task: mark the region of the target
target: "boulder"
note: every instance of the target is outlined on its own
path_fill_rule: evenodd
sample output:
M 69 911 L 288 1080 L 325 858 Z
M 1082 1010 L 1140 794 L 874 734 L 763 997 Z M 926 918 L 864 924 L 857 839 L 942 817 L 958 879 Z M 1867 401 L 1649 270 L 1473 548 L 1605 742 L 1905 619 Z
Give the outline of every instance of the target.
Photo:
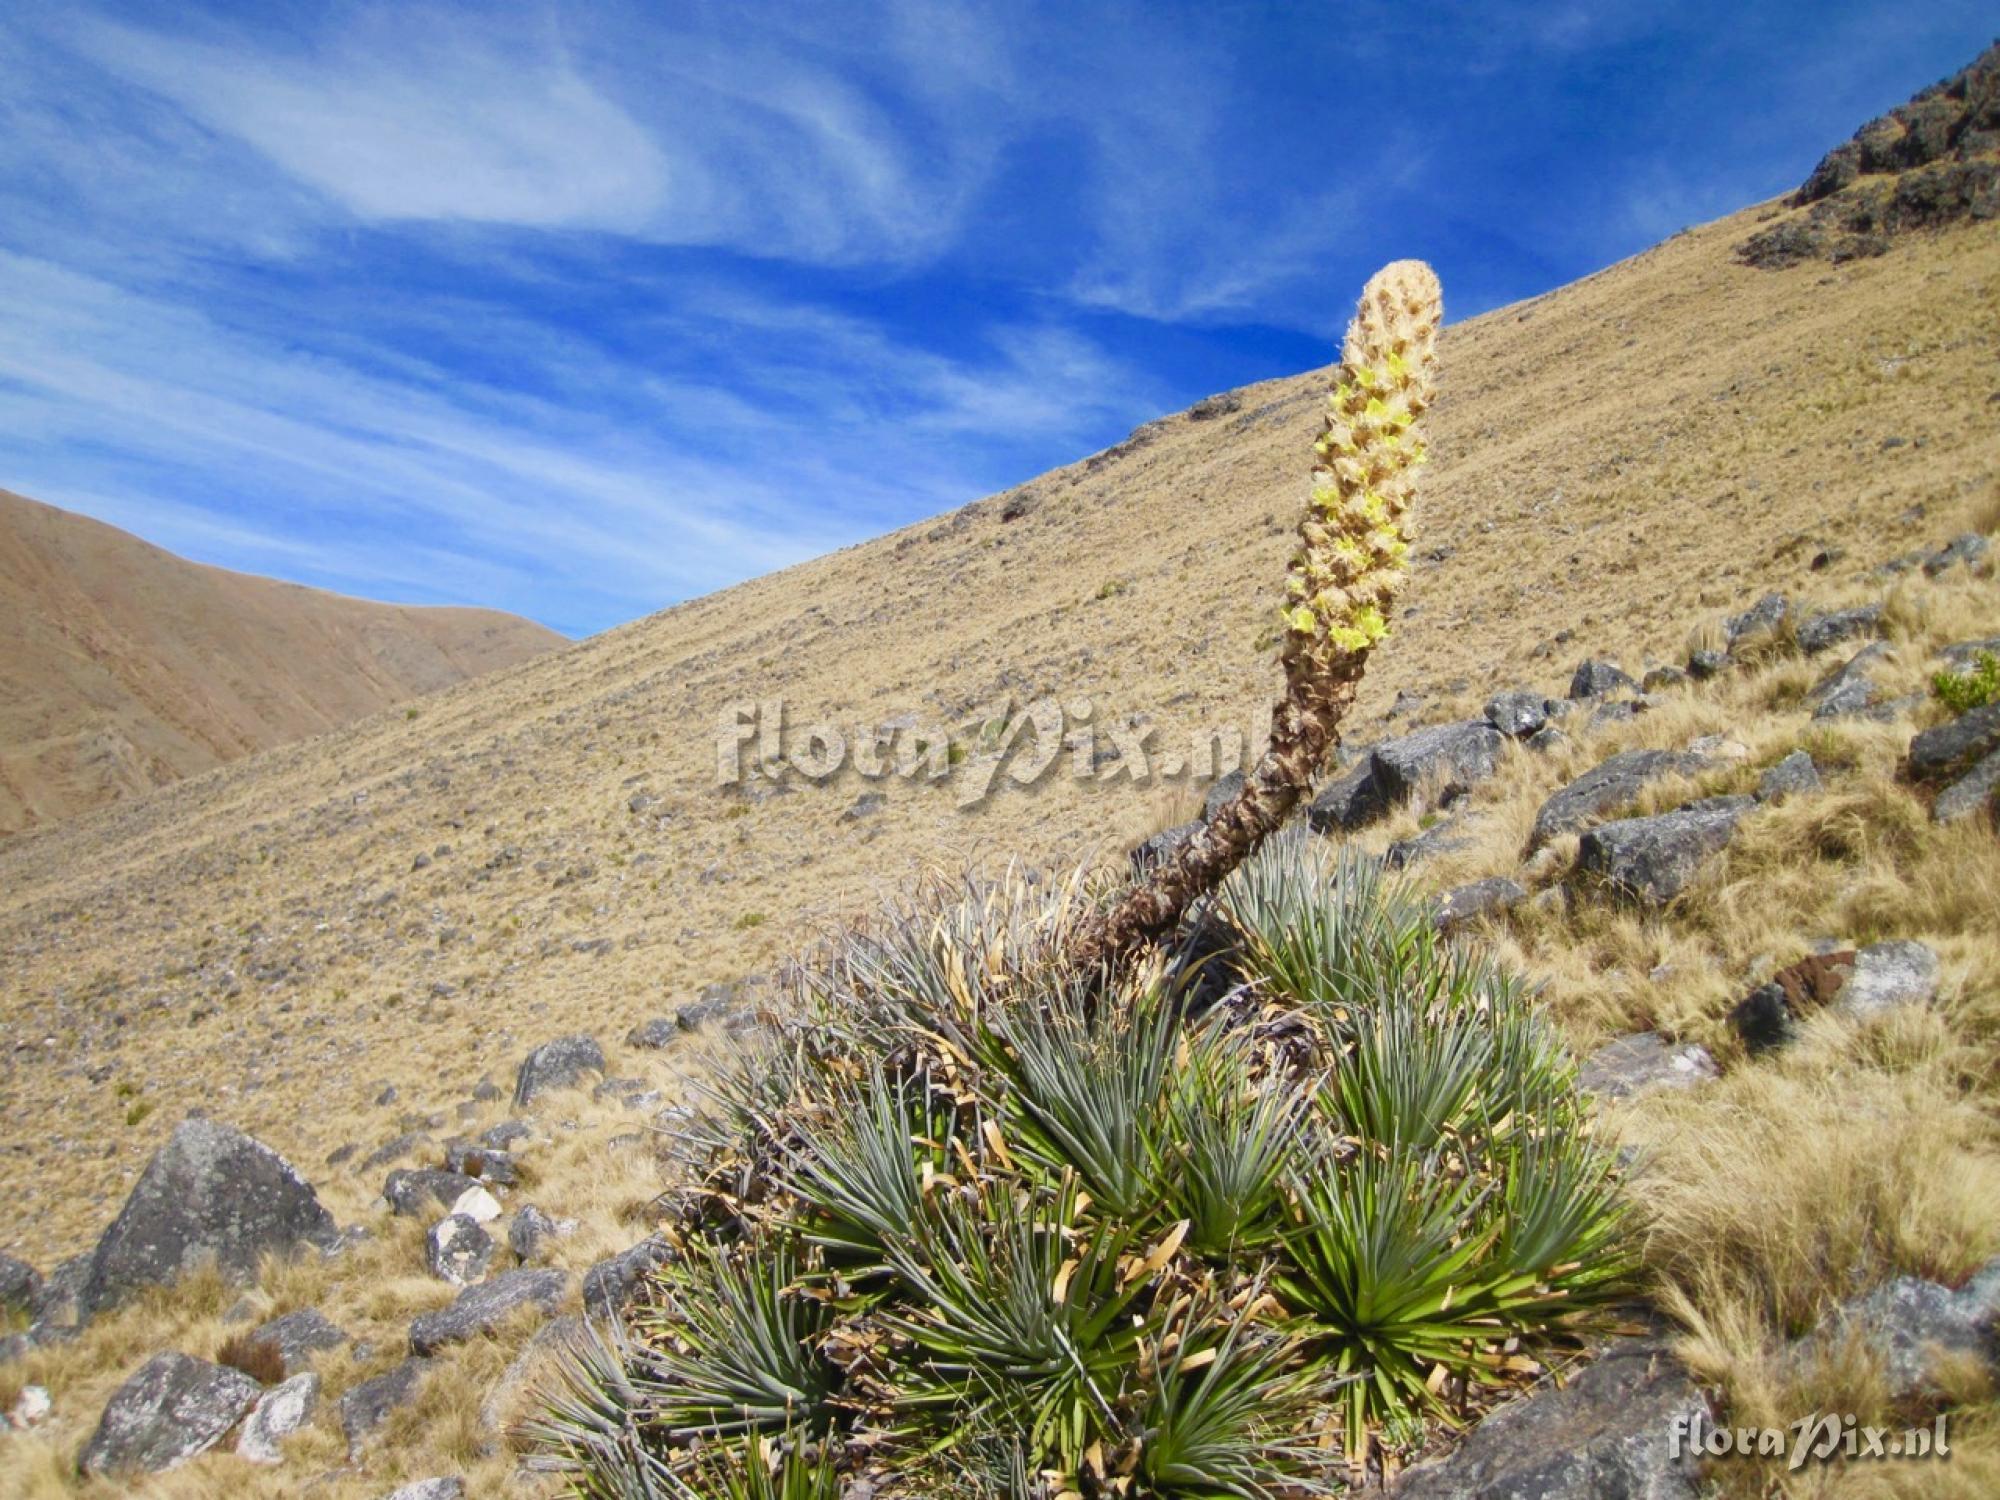
M 1543 1387 L 1494 1409 L 1448 1457 L 1407 1470 L 1390 1492 L 1395 1500 L 1674 1500 L 1694 1500 L 1699 1492 L 1697 1458 L 1689 1445 L 1674 1446 L 1669 1435 L 1708 1417 L 1707 1405 L 1695 1384 L 1659 1343 L 1631 1339 L 1610 1346 L 1563 1387 Z
M 1938 653 L 1954 672 L 1963 673 L 1976 669 L 1982 654 L 2000 656 L 2000 635 L 1983 639 L 1975 639 L 1948 645 Z
M 111 1395 L 96 1430 L 82 1451 L 78 1466 L 85 1476 L 113 1476 L 135 1472 L 165 1472 L 212 1448 L 251 1408 L 264 1390 L 256 1380 L 241 1371 L 174 1352 L 155 1355 Z
M 1433 805 L 1453 800 L 1472 786 L 1493 776 L 1504 736 L 1484 720 L 1432 726 L 1379 744 L 1373 754 L 1376 778 L 1383 796 L 1391 804 L 1405 803 L 1423 793 Z
M 507 1120 L 491 1126 L 476 1137 L 477 1143 L 486 1149 L 508 1151 L 521 1142 L 532 1139 L 534 1131 L 531 1125 L 521 1120 Z
M 494 1241 L 474 1219 L 465 1216 L 453 1215 L 442 1220 L 428 1232 L 426 1250 L 426 1265 L 432 1275 L 453 1285 L 466 1286 L 480 1279 L 489 1267 L 495 1250 Z
M 1729 842 L 1741 817 L 1757 804 L 1748 796 L 1706 798 L 1666 814 L 1602 824 L 1583 834 L 1576 867 L 1579 872 L 1599 878 L 1625 898 L 1647 906 L 1664 906 L 1684 889 L 1705 862 Z
M 1728 663 L 1727 653 L 1717 649 L 1696 649 L 1690 651 L 1687 662 L 1687 672 L 1696 681 L 1706 681 L 1718 675 Z
M 1852 1019 L 1866 1019 L 1901 1006 L 1930 1004 L 1939 989 L 1940 965 L 1936 953 L 1924 944 L 1909 940 L 1891 940 L 1864 947 L 1856 953 L 1852 973 L 1834 998 L 1831 1009 Z
M 397 1169 L 386 1179 L 382 1192 L 393 1213 L 399 1216 L 424 1215 L 436 1207 L 450 1208 L 466 1191 L 479 1186 L 477 1180 L 461 1173 L 431 1168 Z
M 1400 870 L 1470 846 L 1473 830 L 1483 819 L 1455 816 L 1439 820 L 1410 838 L 1392 842 L 1384 852 L 1384 865 L 1391 870 Z
M 1755 797 L 1761 803 L 1776 801 L 1788 797 L 1815 794 L 1823 787 L 1812 757 L 1805 750 L 1794 750 L 1766 770 L 1760 778 Z
M 1908 752 L 1908 770 L 1914 780 L 1942 780 L 1960 767 L 1982 760 L 2000 748 L 2000 701 L 1969 711 L 1951 722 L 1925 730 L 1913 737 Z
M 1533 734 L 1548 722 L 1549 715 L 1546 697 L 1538 692 L 1518 689 L 1501 692 L 1488 701 L 1484 708 L 1485 719 L 1498 731 L 1511 738 L 1524 738 Z
M 487 1147 L 481 1144 L 460 1142 L 447 1147 L 445 1161 L 446 1170 L 486 1183 L 507 1186 L 518 1183 L 519 1175 L 515 1158 L 506 1150 Z
M 1210 818 L 1241 793 L 1245 784 L 1245 773 L 1239 769 L 1226 773 L 1211 784 L 1204 797 L 1202 820 Z
M 575 1220 L 557 1220 L 535 1205 L 526 1205 L 515 1213 L 508 1228 L 508 1246 L 518 1262 L 526 1264 L 543 1258 L 552 1242 L 575 1231 Z
M 410 1324 L 409 1341 L 413 1355 L 425 1357 L 443 1348 L 484 1334 L 519 1310 L 531 1306 L 545 1313 L 553 1313 L 566 1293 L 569 1282 L 567 1274 L 554 1269 L 512 1270 L 466 1288 L 450 1306 L 421 1315 Z
M 337 1348 L 347 1341 L 347 1335 L 316 1309 L 305 1308 L 269 1320 L 254 1330 L 251 1336 L 254 1340 L 271 1344 L 279 1350 L 287 1377 L 299 1373 L 316 1353 Z
M 1389 803 L 1376 778 L 1373 751 L 1361 756 L 1354 764 L 1321 788 L 1308 807 L 1306 820 L 1313 831 L 1325 834 L 1357 830 L 1383 817 L 1389 809 Z
M 678 1041 L 682 1033 L 670 1018 L 656 1017 L 643 1022 L 628 1032 L 625 1041 L 628 1046 L 649 1050 L 661 1050 L 671 1046 Z
M 1977 814 L 1993 806 L 2000 795 L 2000 750 L 1996 750 L 1979 762 L 1938 796 L 1933 806 L 1933 819 L 1940 823 L 1951 823 Z
M 1670 774 L 1692 775 L 1704 767 L 1704 758 L 1687 752 L 1638 749 L 1616 754 L 1552 794 L 1539 809 L 1530 835 L 1529 850 L 1537 849 L 1561 834 L 1580 829 L 1597 818 L 1630 805 L 1647 785 Z
M 309 1422 L 317 1403 L 321 1379 L 316 1373 L 306 1372 L 290 1378 L 264 1392 L 243 1424 L 236 1446 L 237 1455 L 250 1462 L 272 1466 L 283 1461 L 282 1442 Z
M 1813 655 L 1853 638 L 1876 633 L 1879 629 L 1882 609 L 1881 604 L 1869 604 L 1814 615 L 1799 625 L 1796 632 L 1797 645 L 1803 654 Z
M 1191 821 L 1154 833 L 1131 850 L 1130 863 L 1135 874 L 1143 874 L 1169 859 L 1189 842 L 1202 825 L 1199 821 Z
M 1996 1328 L 1996 1311 L 2000 1311 L 2000 1258 L 1988 1263 L 1965 1287 L 1956 1291 L 1938 1283 L 1911 1277 L 1898 1277 L 1838 1307 L 1821 1325 L 1794 1345 L 1795 1356 L 1803 1359 L 1835 1347 L 1855 1336 L 1878 1357 L 1893 1400 L 1908 1400 L 1936 1392 L 1942 1359 L 1953 1356 L 1970 1356 L 2000 1370 L 2000 1328 Z
M 1790 602 L 1783 594 L 1771 593 L 1758 600 L 1750 609 L 1728 618 L 1724 624 L 1724 636 L 1728 647 L 1733 654 L 1739 647 L 1748 648 L 1769 640 L 1781 630 L 1790 612 Z
M 1494 876 L 1453 888 L 1440 897 L 1435 914 L 1435 921 L 1440 931 L 1448 933 L 1471 922 L 1503 913 L 1527 899 L 1527 891 L 1519 883 L 1506 877 Z
M 362 1171 L 372 1171 L 404 1159 L 432 1145 L 432 1138 L 426 1131 L 418 1130 L 404 1133 L 382 1145 L 361 1161 Z
M 1841 665 L 1822 676 L 1806 694 L 1805 702 L 1813 709 L 1813 718 L 1820 719 L 1862 715 L 1876 709 L 1882 700 L 1882 689 L 1869 675 L 1871 667 L 1887 655 L 1889 649 L 1886 643 L 1877 641 L 1864 648 Z
M 31 1314 L 43 1287 L 41 1274 L 28 1263 L 0 1253 L 0 1308 L 8 1309 L 18 1314 Z
M 414 1400 L 433 1361 L 423 1358 L 408 1358 L 388 1371 L 356 1384 L 341 1397 L 338 1406 L 340 1424 L 349 1444 L 353 1445 L 380 1427 L 394 1411 Z
M 1648 696 L 1684 685 L 1689 679 L 1689 673 L 1681 668 L 1669 664 L 1648 669 L 1642 681 L 1642 693 Z
M 1638 684 L 1613 661 L 1587 658 L 1577 666 L 1569 687 L 1568 697 L 1574 701 L 1608 696 L 1614 692 L 1638 690 Z
M 1989 542 L 1985 536 L 1976 532 L 1966 532 L 1954 538 L 1942 548 L 1925 559 L 1923 565 L 1926 575 L 1935 577 L 1955 566 L 1963 564 L 1969 568 L 1975 566 L 1989 552 Z
M 450 1211 L 452 1215 L 471 1219 L 474 1223 L 483 1225 L 500 1217 L 501 1209 L 499 1203 L 485 1187 L 476 1184 L 462 1192 L 451 1204 Z
M 94 1257 L 89 1251 L 66 1258 L 53 1267 L 32 1296 L 29 1311 L 33 1323 L 44 1330 L 76 1325 L 82 1316 L 81 1301 Z
M 673 1255 L 672 1248 L 664 1238 L 654 1235 L 618 1254 L 597 1263 L 586 1273 L 583 1284 L 583 1298 L 586 1313 L 607 1318 L 630 1302 L 648 1273 Z
M 579 1086 L 590 1073 L 602 1074 L 605 1070 L 605 1058 L 601 1047 L 595 1039 L 586 1034 L 576 1034 L 546 1043 L 530 1052 L 519 1067 L 514 1097 L 515 1108 L 525 1107 L 540 1095 L 553 1090 Z
M 1628 1098 L 1659 1088 L 1685 1089 L 1720 1076 L 1712 1055 L 1700 1045 L 1670 1043 L 1651 1031 L 1622 1035 L 1601 1046 L 1584 1061 L 1578 1075 L 1579 1086 L 1587 1092 L 1612 1099 Z
M 386 1496 L 384 1500 L 465 1500 L 466 1492 L 463 1480 L 455 1475 L 422 1479 L 405 1485 Z
M 239 1131 L 205 1118 L 185 1120 L 154 1156 L 93 1253 L 78 1305 L 86 1317 L 102 1311 L 144 1286 L 170 1283 L 199 1264 L 212 1261 L 228 1278 L 252 1279 L 264 1254 L 290 1252 L 304 1245 L 329 1250 L 338 1238 L 338 1228 L 311 1188 L 281 1156 Z

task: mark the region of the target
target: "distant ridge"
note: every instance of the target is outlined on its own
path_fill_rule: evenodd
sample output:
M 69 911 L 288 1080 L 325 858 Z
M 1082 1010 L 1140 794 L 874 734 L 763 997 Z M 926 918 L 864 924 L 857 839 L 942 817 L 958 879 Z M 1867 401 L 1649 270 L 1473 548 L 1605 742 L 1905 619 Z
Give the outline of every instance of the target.
M 382 604 L 188 562 L 116 528 L 0 490 L 0 835 L 58 819 L 356 719 L 414 697 L 519 662 L 564 644 L 563 637 L 531 621 L 497 611 Z

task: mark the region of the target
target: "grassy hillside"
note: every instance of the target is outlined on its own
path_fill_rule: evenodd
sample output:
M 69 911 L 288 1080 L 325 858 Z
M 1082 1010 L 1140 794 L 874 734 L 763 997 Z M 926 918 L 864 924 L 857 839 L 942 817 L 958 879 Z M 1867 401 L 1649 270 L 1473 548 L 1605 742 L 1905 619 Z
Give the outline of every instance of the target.
M 529 621 L 490 610 L 388 606 L 187 562 L 109 526 L 0 490 L 0 836 L 143 792 L 269 747 L 319 733 L 416 696 L 526 659 L 561 643 L 561 637 Z

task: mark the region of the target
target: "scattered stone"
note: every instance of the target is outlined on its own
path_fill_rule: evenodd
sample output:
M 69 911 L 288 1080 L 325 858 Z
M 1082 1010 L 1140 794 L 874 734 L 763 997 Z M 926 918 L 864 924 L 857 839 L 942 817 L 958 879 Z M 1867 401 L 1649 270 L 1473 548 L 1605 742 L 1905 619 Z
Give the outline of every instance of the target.
M 1154 833 L 1131 849 L 1130 861 L 1134 874 L 1143 874 L 1170 859 L 1189 842 L 1202 825 L 1199 821 L 1189 821 Z
M 1726 620 L 1724 626 L 1725 642 L 1733 655 L 1739 647 L 1752 648 L 1769 640 L 1781 630 L 1789 614 L 1790 602 L 1783 594 L 1773 593 L 1763 597 L 1749 609 Z
M 675 1025 L 684 1032 L 694 1032 L 710 1022 L 725 1018 L 737 1001 L 739 984 L 735 982 L 716 982 L 703 987 L 697 1000 L 679 1008 L 675 1016 Z
M 42 1290 L 43 1282 L 40 1273 L 28 1263 L 0 1253 L 0 1306 L 22 1313 L 31 1312 Z
M 387 1372 L 359 1383 L 345 1393 L 338 1404 L 339 1418 L 343 1432 L 352 1446 L 381 1426 L 395 1410 L 410 1403 L 415 1397 L 433 1361 L 423 1358 L 408 1358 Z
M 1705 765 L 1704 758 L 1691 752 L 1639 749 L 1616 754 L 1552 794 L 1537 813 L 1528 848 L 1535 850 L 1562 834 L 1582 828 L 1593 820 L 1631 804 L 1646 786 L 1670 774 L 1692 775 Z
M 1984 758 L 2000 748 L 2000 701 L 1972 710 L 1947 723 L 1921 732 L 1912 739 L 1908 754 L 1908 770 L 1913 779 L 1923 781 L 1943 779 L 1961 766 Z
M 1717 649 L 1705 648 L 1690 651 L 1687 663 L 1687 672 L 1695 681 L 1706 681 L 1718 675 L 1728 664 L 1729 658 L 1725 652 Z
M 1389 805 L 1375 776 L 1374 756 L 1371 750 L 1321 789 L 1307 808 L 1307 822 L 1318 833 L 1351 832 L 1377 820 L 1387 813 Z
M 238 1130 L 202 1117 L 185 1120 L 154 1156 L 95 1249 L 78 1305 L 85 1315 L 95 1315 L 144 1286 L 171 1283 L 198 1264 L 210 1261 L 232 1280 L 247 1280 L 255 1276 L 260 1258 L 268 1253 L 287 1253 L 306 1245 L 329 1250 L 339 1235 L 336 1224 L 310 1187 L 282 1157 Z
M 1392 804 L 1406 803 L 1422 794 L 1431 805 L 1446 804 L 1494 774 L 1504 737 L 1484 720 L 1431 726 L 1376 746 L 1373 757 L 1375 775 L 1384 799 Z
M 1579 1073 L 1579 1086 L 1588 1092 L 1612 1099 L 1628 1098 L 1658 1088 L 1686 1089 L 1719 1076 L 1717 1066 L 1706 1048 L 1692 1044 L 1670 1044 L 1652 1031 L 1620 1035 L 1596 1050 L 1583 1064 Z
M 601 1048 L 595 1039 L 585 1034 L 576 1034 L 549 1042 L 533 1050 L 520 1064 L 513 1101 L 517 1108 L 525 1107 L 539 1095 L 556 1089 L 579 1086 L 590 1072 L 601 1074 L 605 1071 L 605 1059 Z
M 1832 1004 L 1853 973 L 1857 955 L 1850 949 L 1810 955 L 1778 972 L 1772 979 L 1752 990 L 1732 1011 L 1730 1019 L 1750 1052 L 1761 1052 L 1789 1042 L 1796 1033 L 1797 1023 L 1810 1013 Z
M 1662 665 L 1648 670 L 1642 682 L 1642 692 L 1649 696 L 1662 691 L 1684 685 L 1689 679 L 1689 674 L 1682 668 L 1670 665 Z
M 362 1161 L 361 1166 L 363 1171 L 372 1171 L 409 1157 L 413 1153 L 423 1150 L 433 1144 L 430 1135 L 423 1131 L 411 1131 L 398 1136 L 377 1149 Z
M 1930 1004 L 1939 988 L 1940 966 L 1937 954 L 1924 944 L 1910 940 L 1891 940 L 1864 947 L 1856 954 L 1852 973 L 1831 1006 L 1836 1012 L 1856 1020 L 1869 1018 L 1900 1006 Z
M 472 1097 L 475 1102 L 482 1103 L 495 1101 L 504 1097 L 504 1092 L 492 1079 L 489 1075 L 483 1075 L 474 1089 Z
M 1241 769 L 1228 772 L 1212 783 L 1205 794 L 1202 815 L 1204 820 L 1214 817 L 1221 809 L 1241 793 L 1245 784 L 1245 773 Z
M 1687 748 L 1690 754 L 1699 756 L 1705 761 L 1717 761 L 1730 764 L 1742 763 L 1750 757 L 1749 747 L 1721 732 L 1702 736 L 1690 742 Z
M 1569 743 L 1569 738 L 1553 724 L 1548 724 L 1523 741 L 1528 749 L 1539 755 L 1546 755 Z
M 472 1143 L 456 1143 L 446 1148 L 445 1169 L 483 1182 L 505 1186 L 515 1185 L 519 1178 L 517 1163 L 512 1154 L 505 1150 Z
M 337 1167 L 354 1158 L 360 1149 L 359 1143 L 347 1142 L 331 1151 L 325 1159 L 325 1164 L 330 1167 Z
M 426 1267 L 434 1277 L 456 1286 L 463 1287 L 479 1280 L 489 1267 L 494 1253 L 494 1242 L 476 1220 L 466 1216 L 451 1215 L 432 1227 L 427 1237 Z
M 557 1220 L 535 1205 L 528 1205 L 516 1211 L 508 1228 L 508 1247 L 520 1264 L 528 1264 L 542 1258 L 551 1242 L 573 1233 L 577 1226 L 574 1219 Z
M 1563 1387 L 1546 1387 L 1494 1409 L 1448 1457 L 1407 1470 L 1391 1491 L 1394 1500 L 1571 1500 L 1693 1500 L 1698 1493 L 1698 1461 L 1690 1445 L 1682 1445 L 1677 1456 L 1666 1435 L 1709 1416 L 1701 1392 L 1660 1343 L 1628 1339 L 1612 1345 Z
M 551 1268 L 502 1272 L 491 1279 L 468 1287 L 450 1306 L 418 1316 L 410 1326 L 409 1337 L 412 1354 L 425 1357 L 442 1348 L 486 1333 L 519 1309 L 531 1306 L 552 1314 L 568 1289 L 568 1274 Z
M 306 1424 L 317 1405 L 321 1381 L 316 1373 L 307 1372 L 290 1378 L 264 1392 L 243 1424 L 236 1446 L 237 1455 L 252 1463 L 274 1465 L 283 1462 L 282 1442 Z
M 1485 718 L 1497 731 L 1512 738 L 1524 738 L 1535 733 L 1547 723 L 1549 716 L 1546 697 L 1538 692 L 1518 689 L 1501 692 L 1487 702 L 1484 708 Z
M 1506 877 L 1494 876 L 1459 886 L 1445 893 L 1439 900 L 1435 916 L 1439 930 L 1448 933 L 1473 921 L 1502 914 L 1526 899 L 1528 893 L 1519 883 Z
M 84 1318 L 82 1299 L 93 1261 L 92 1253 L 84 1252 L 59 1262 L 50 1272 L 32 1298 L 29 1313 L 35 1330 L 41 1330 L 41 1340 L 46 1341 L 56 1329 L 77 1326 Z
M 1872 634 L 1878 630 L 1882 611 L 1881 604 L 1870 604 L 1811 616 L 1797 628 L 1796 637 L 1800 652 L 1809 655 L 1815 654 L 1855 637 Z
M 1790 797 L 1814 794 L 1822 790 L 1822 783 L 1811 756 L 1803 749 L 1796 749 L 1763 772 L 1754 797 L 1762 804 Z
M 52 1398 L 46 1387 L 39 1385 L 23 1386 L 7 1415 L 8 1426 L 15 1431 L 25 1431 L 37 1426 L 48 1418 L 53 1408 Z
M 1567 695 L 1572 701 L 1606 696 L 1619 691 L 1638 691 L 1638 684 L 1613 661 L 1587 658 L 1576 668 Z
M 1482 820 L 1459 817 L 1451 817 L 1439 820 L 1413 837 L 1391 843 L 1384 852 L 1384 864 L 1389 869 L 1400 870 L 1470 846 L 1472 829 Z
M 680 1037 L 681 1031 L 670 1018 L 656 1017 L 648 1020 L 635 1027 L 627 1034 L 625 1041 L 628 1046 L 650 1050 L 662 1050 L 674 1044 Z
M 1603 702 L 1594 705 L 1589 718 L 1589 727 L 1596 728 L 1611 724 L 1627 722 L 1650 710 L 1652 706 L 1651 701 L 1643 697 Z
M 658 1107 L 664 1098 L 660 1090 L 649 1087 L 645 1080 L 633 1078 L 606 1078 L 591 1091 L 595 1102 L 612 1101 L 629 1110 L 649 1111 Z
M 1982 655 L 2000 656 L 2000 636 L 1951 644 L 1941 649 L 1939 654 L 1951 669 L 1957 672 L 1965 672 L 1976 668 Z
M 584 1318 L 573 1315 L 552 1320 L 536 1331 L 486 1391 L 482 1399 L 479 1416 L 481 1435 L 478 1451 L 483 1456 L 499 1452 L 507 1441 L 511 1419 L 520 1416 L 538 1396 L 538 1377 L 544 1375 L 543 1366 L 554 1355 L 580 1349 L 591 1336 Z
M 839 815 L 838 822 L 851 823 L 878 815 L 885 809 L 887 801 L 886 794 L 872 791 L 860 794 L 851 805 Z
M 477 1181 L 460 1173 L 432 1168 L 404 1169 L 391 1172 L 385 1182 L 382 1193 L 394 1214 L 404 1216 L 424 1214 L 438 1206 L 450 1208 L 467 1190 L 478 1186 Z
M 338 1347 L 347 1341 L 347 1335 L 316 1309 L 306 1307 L 268 1321 L 252 1331 L 252 1340 L 271 1344 L 279 1350 L 287 1377 L 297 1374 L 309 1363 L 313 1354 Z
M 478 1224 L 491 1222 L 500 1216 L 501 1210 L 499 1203 L 484 1187 L 475 1185 L 462 1192 L 451 1204 L 451 1214 L 467 1218 Z
M 616 1255 L 599 1262 L 586 1273 L 583 1284 L 583 1296 L 586 1313 L 607 1318 L 630 1302 L 646 1274 L 673 1255 L 672 1248 L 663 1237 L 654 1235 Z
M 1649 906 L 1665 905 L 1681 892 L 1694 877 L 1703 863 L 1727 844 L 1742 816 L 1757 804 L 1748 796 L 1706 798 L 1669 813 L 1602 824 L 1583 834 L 1577 861 L 1578 872 L 1598 877 L 1624 897 Z
M 1994 1260 L 1957 1292 L 1936 1282 L 1901 1276 L 1839 1307 L 1815 1330 L 1793 1345 L 1795 1356 L 1803 1359 L 1833 1349 L 1850 1337 L 1856 1337 L 1880 1359 L 1892 1400 L 1906 1400 L 1935 1392 L 1943 1358 L 1969 1355 L 2000 1369 L 2000 1328 L 1996 1328 L 1996 1305 L 2000 1303 L 2000 1260 Z
M 479 1145 L 489 1150 L 510 1151 L 514 1145 L 532 1138 L 534 1133 L 533 1127 L 528 1123 L 520 1120 L 508 1120 L 496 1124 L 483 1131 L 476 1139 Z
M 1947 824 L 1969 817 L 1994 806 L 2000 795 L 2000 749 L 1987 756 L 1937 797 L 1933 807 L 1933 818 L 1938 823 Z
M 1962 564 L 1971 569 L 1986 556 L 1989 546 L 1987 537 L 1975 532 L 1967 532 L 1956 537 L 1943 548 L 1925 559 L 1923 567 L 1927 576 L 1936 577 L 1954 566 Z
M 388 1495 L 384 1500 L 465 1500 L 466 1490 L 462 1479 L 454 1476 L 428 1478 L 405 1485 Z
M 78 1463 L 85 1476 L 113 1476 L 139 1471 L 164 1473 L 212 1448 L 250 1409 L 264 1390 L 256 1380 L 241 1371 L 174 1352 L 155 1355 L 112 1395 Z
M 1869 675 L 1869 667 L 1889 653 L 1887 643 L 1877 641 L 1864 648 L 1846 662 L 1824 675 L 1808 692 L 1804 701 L 1813 708 L 1814 719 L 1862 715 L 1874 709 L 1881 702 L 1882 689 Z
M 399 1098 L 399 1090 L 393 1085 L 385 1085 L 375 1097 L 374 1102 L 378 1107 L 384 1107 L 396 1103 Z

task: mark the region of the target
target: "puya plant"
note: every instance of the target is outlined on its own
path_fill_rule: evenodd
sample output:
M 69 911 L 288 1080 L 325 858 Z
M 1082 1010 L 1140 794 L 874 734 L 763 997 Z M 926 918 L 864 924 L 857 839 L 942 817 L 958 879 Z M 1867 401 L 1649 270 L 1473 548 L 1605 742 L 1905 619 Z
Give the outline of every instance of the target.
M 1437 935 L 1428 903 L 1372 863 L 1277 822 L 1320 768 L 1385 620 L 1402 562 L 1418 418 L 1430 400 L 1436 281 L 1408 262 L 1374 278 L 1349 336 L 1288 587 L 1285 703 L 1259 771 L 1168 882 L 1108 896 L 1088 877 L 933 881 L 877 919 L 840 928 L 788 973 L 794 1017 L 721 1081 L 685 1143 L 694 1177 L 655 1205 L 675 1253 L 629 1321 L 570 1358 L 529 1436 L 583 1497 L 835 1496 L 858 1477 L 880 1497 L 1230 1496 L 1274 1500 L 1338 1493 L 1372 1464 L 1388 1471 L 1443 1426 L 1461 1425 L 1568 1353 L 1628 1276 L 1620 1196 L 1563 1052 L 1510 973 Z M 1142 950 L 1204 892 L 1221 950 L 1165 963 Z
M 1406 260 L 1390 263 L 1368 281 L 1345 337 L 1338 374 L 1315 450 L 1312 491 L 1287 576 L 1282 608 L 1284 691 L 1275 708 L 1269 742 L 1236 797 L 1219 807 L 1135 887 L 1078 931 L 1075 958 L 1084 963 L 1112 960 L 1171 932 L 1192 901 L 1210 891 L 1309 794 L 1339 739 L 1339 725 L 1355 698 L 1368 657 L 1388 633 L 1388 618 L 1405 573 L 1417 468 L 1424 462 L 1423 419 L 1434 398 L 1442 296 L 1436 276 L 1424 262 Z

